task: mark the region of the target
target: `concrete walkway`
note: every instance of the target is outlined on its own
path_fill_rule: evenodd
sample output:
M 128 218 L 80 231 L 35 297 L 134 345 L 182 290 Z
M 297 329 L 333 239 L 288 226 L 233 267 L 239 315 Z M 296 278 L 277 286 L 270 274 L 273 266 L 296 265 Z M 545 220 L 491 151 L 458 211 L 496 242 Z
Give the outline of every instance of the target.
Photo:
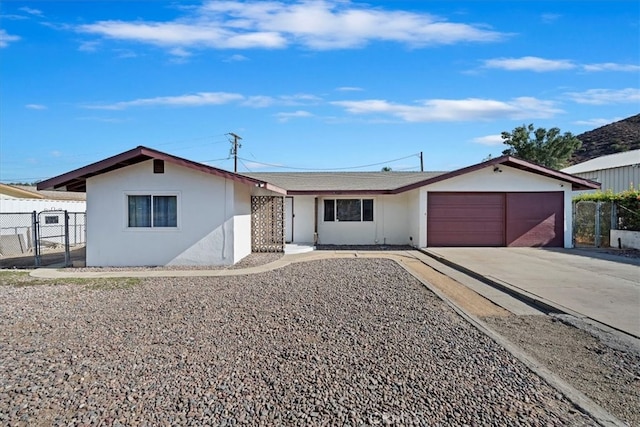
M 506 290 L 515 292 L 533 301 L 578 317 L 588 318 L 636 337 L 640 337 L 640 259 L 625 259 L 595 252 L 580 250 L 569 250 L 526 248 L 430 248 L 424 251 L 444 262 L 460 267 L 464 270 L 483 278 Z

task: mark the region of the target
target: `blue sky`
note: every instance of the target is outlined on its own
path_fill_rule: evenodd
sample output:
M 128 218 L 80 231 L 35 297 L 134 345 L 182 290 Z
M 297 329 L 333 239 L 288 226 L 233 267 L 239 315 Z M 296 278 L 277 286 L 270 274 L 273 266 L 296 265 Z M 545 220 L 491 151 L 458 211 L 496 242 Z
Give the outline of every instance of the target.
M 348 169 L 377 170 L 387 165 L 395 170 L 419 170 L 419 153 L 424 152 L 425 170 L 454 170 L 500 154 L 504 148 L 498 135 L 525 123 L 579 134 L 640 112 L 640 7 L 638 1 L 329 1 L 55 1 L 6 1 L 0 4 L 0 178 L 1 182 L 33 181 L 55 176 L 140 145 L 144 145 L 232 171 L 234 161 L 229 159 L 230 131 L 241 136 L 239 171 Z

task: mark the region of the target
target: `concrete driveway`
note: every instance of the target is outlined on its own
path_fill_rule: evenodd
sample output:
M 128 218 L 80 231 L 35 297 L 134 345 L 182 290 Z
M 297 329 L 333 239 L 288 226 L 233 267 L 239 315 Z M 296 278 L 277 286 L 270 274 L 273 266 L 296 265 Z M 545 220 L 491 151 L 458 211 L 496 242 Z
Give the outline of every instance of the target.
M 593 251 L 574 249 L 506 248 L 427 248 L 426 251 L 444 260 L 463 267 L 496 283 L 517 291 L 526 296 L 571 314 L 589 318 L 640 338 L 640 260 L 607 255 Z

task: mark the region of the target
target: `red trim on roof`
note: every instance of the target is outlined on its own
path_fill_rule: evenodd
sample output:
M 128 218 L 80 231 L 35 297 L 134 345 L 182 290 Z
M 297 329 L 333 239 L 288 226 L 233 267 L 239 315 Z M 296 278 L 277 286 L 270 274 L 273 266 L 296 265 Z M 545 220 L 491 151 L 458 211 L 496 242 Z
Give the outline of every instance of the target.
M 467 167 L 450 172 L 393 190 L 393 194 L 401 193 L 407 191 L 469 173 L 492 166 L 503 165 L 567 182 L 572 184 L 572 190 L 583 190 L 600 189 L 600 184 L 594 181 L 578 177 L 510 156 L 506 155 L 492 159 Z
M 286 191 L 263 181 L 241 175 L 175 156 L 142 146 L 139 146 L 133 149 L 78 169 L 41 182 L 37 184 L 38 190 L 66 188 L 67 191 L 86 192 L 86 180 L 91 177 L 99 175 L 128 166 L 152 159 L 158 159 L 194 170 L 232 180 L 247 185 L 263 187 L 275 192 L 286 194 Z

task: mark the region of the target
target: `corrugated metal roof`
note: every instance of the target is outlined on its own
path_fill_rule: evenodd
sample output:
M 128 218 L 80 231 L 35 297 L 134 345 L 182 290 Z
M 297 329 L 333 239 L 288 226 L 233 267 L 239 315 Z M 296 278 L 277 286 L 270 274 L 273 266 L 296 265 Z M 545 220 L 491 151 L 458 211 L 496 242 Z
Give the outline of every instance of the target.
M 256 179 L 265 181 L 291 192 L 309 191 L 328 192 L 361 191 L 388 191 L 430 179 L 447 172 L 395 172 L 266 172 L 245 173 L 244 175 Z
M 619 167 L 630 166 L 628 165 L 640 164 L 640 150 L 632 150 L 630 151 L 617 153 L 599 157 L 594 159 L 565 168 L 560 171 L 571 174 L 588 172 Z

